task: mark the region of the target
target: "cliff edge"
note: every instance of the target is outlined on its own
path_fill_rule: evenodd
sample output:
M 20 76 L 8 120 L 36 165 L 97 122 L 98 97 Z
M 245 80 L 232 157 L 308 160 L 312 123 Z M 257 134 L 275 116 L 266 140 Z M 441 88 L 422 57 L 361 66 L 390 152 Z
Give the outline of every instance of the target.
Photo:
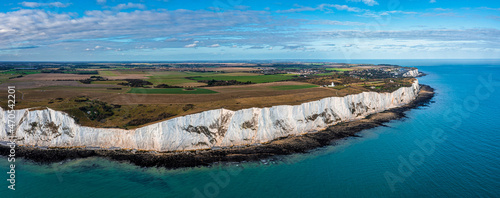
M 24 109 L 15 111 L 16 119 L 15 133 L 18 145 L 31 146 L 62 147 L 113 148 L 161 151 L 181 151 L 252 145 L 269 142 L 280 138 L 320 131 L 338 123 L 362 119 L 369 115 L 407 104 L 417 97 L 420 87 L 416 79 L 410 87 L 402 87 L 391 93 L 366 92 L 342 97 L 331 97 L 298 105 L 283 105 L 266 108 L 252 108 L 235 111 L 224 109 L 217 109 L 175 118 L 135 129 L 129 130 L 109 128 L 96 128 L 81 126 L 75 123 L 75 120 L 65 113 L 49 109 L 40 110 Z M 0 141 L 8 141 L 7 124 L 7 112 L 0 108 L 0 118 L 3 124 L 0 125 Z

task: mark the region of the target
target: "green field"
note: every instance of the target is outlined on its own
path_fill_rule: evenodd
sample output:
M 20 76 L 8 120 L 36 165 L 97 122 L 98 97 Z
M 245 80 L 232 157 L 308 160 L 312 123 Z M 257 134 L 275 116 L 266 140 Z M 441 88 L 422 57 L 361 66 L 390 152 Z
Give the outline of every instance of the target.
M 9 71 L 4 71 L 1 73 L 6 74 L 10 74 L 14 75 L 25 74 L 23 75 L 35 74 L 40 73 L 40 70 L 7 70 Z
M 327 71 L 337 71 L 342 72 L 347 71 L 351 71 L 354 69 L 348 68 L 326 68 Z
M 212 75 L 215 73 L 209 72 L 211 73 L 193 72 L 185 72 L 170 71 L 166 72 L 155 72 L 149 73 L 152 75 L 147 77 L 150 78 L 146 81 L 152 82 L 154 85 L 163 84 L 174 85 L 178 86 L 177 85 L 181 86 L 185 83 L 197 83 L 197 81 L 184 78 L 186 77 L 201 76 Z
M 333 75 L 336 73 L 334 72 L 328 72 L 330 73 L 326 73 L 314 74 L 314 76 L 326 76 Z
M 145 94 L 208 94 L 219 93 L 214 91 L 206 89 L 199 88 L 195 88 L 195 90 L 184 90 L 184 88 L 169 88 L 161 89 L 157 88 L 153 89 L 147 88 L 132 88 L 131 90 L 126 93 Z
M 241 82 L 245 82 L 250 81 L 253 83 L 263 83 L 274 82 L 278 81 L 289 80 L 293 78 L 293 76 L 287 75 L 262 75 L 254 76 L 256 75 L 250 76 L 237 76 L 219 75 L 215 75 L 213 76 L 197 77 L 192 79 L 199 80 L 213 80 L 211 79 L 218 80 L 226 80 L 224 81 L 232 80 L 236 80 Z
M 292 79 L 296 75 L 290 75 L 286 74 L 280 75 L 263 75 L 252 73 L 234 72 L 236 73 L 198 72 L 185 72 L 170 71 L 166 72 L 151 72 L 148 80 L 155 85 L 161 84 L 165 84 L 179 86 L 183 86 L 188 83 L 199 83 L 196 81 L 207 80 L 236 80 L 241 82 L 245 82 L 250 81 L 254 83 L 263 83 L 279 81 Z M 189 77 L 193 79 L 187 79 L 186 77 Z
M 161 84 L 165 84 L 177 86 L 180 86 L 186 83 L 196 83 L 196 81 L 187 79 L 180 77 L 159 76 L 158 76 L 152 76 L 146 81 L 148 81 L 154 84 L 155 85 Z
M 133 69 L 133 67 L 116 67 L 112 66 L 111 69 L 116 70 L 124 70 Z
M 103 71 L 99 71 L 99 75 L 108 76 L 118 76 L 114 71 L 104 70 Z
M 113 85 L 117 85 L 119 83 L 125 83 L 128 81 L 92 81 L 91 84 L 102 84 Z
M 116 72 L 119 72 L 121 74 L 144 74 L 144 73 L 143 71 L 133 70 L 120 70 Z
M 309 88 L 320 87 L 317 85 L 308 84 L 305 84 L 301 85 L 289 85 L 273 86 L 269 87 L 276 90 L 287 90 L 304 89 Z

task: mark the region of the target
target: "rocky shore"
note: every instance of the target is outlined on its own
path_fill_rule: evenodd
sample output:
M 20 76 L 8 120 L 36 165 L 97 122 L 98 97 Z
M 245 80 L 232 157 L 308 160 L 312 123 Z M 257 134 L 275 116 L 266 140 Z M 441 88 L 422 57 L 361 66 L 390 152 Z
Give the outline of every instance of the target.
M 421 85 L 420 91 L 416 99 L 408 104 L 371 115 L 363 119 L 355 121 L 340 123 L 329 127 L 325 130 L 314 133 L 310 133 L 298 136 L 294 136 L 278 139 L 265 144 L 261 144 L 242 147 L 222 148 L 203 150 L 176 152 L 159 152 L 149 151 L 98 149 L 70 148 L 72 149 L 54 148 L 16 147 L 16 157 L 22 157 L 37 162 L 48 163 L 87 157 L 104 157 L 113 160 L 130 162 L 139 166 L 148 167 L 152 167 L 156 166 L 170 168 L 205 166 L 218 162 L 231 162 L 252 161 L 269 158 L 274 156 L 287 155 L 295 153 L 304 153 L 316 148 L 332 144 L 334 141 L 348 137 L 357 136 L 356 133 L 362 130 L 384 125 L 383 123 L 393 120 L 405 117 L 405 111 L 429 104 L 434 95 L 434 89 L 426 85 Z M 10 148 L 6 146 L 0 146 L 0 155 L 6 156 L 10 153 Z

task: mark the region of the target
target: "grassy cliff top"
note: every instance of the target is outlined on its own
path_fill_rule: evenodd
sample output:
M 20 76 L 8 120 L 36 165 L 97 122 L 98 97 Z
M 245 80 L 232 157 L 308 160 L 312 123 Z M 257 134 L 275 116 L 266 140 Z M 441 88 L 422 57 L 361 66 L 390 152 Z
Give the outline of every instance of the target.
M 1 72 L 0 105 L 6 108 L 7 98 L 6 86 L 16 86 L 16 109 L 49 107 L 55 110 L 67 112 L 81 125 L 96 127 L 132 128 L 189 114 L 220 108 L 236 110 L 254 107 L 269 107 L 279 105 L 295 105 L 328 97 L 337 97 L 369 91 L 382 92 L 391 92 L 399 88 L 411 85 L 413 78 L 403 78 L 394 74 L 402 72 L 401 67 L 364 65 L 301 65 L 280 65 L 276 67 L 265 65 L 218 67 L 189 67 L 155 68 L 133 67 L 129 68 L 104 66 L 104 68 L 97 67 L 73 69 L 50 68 L 26 70 L 7 69 Z M 329 87 L 332 81 L 336 86 Z

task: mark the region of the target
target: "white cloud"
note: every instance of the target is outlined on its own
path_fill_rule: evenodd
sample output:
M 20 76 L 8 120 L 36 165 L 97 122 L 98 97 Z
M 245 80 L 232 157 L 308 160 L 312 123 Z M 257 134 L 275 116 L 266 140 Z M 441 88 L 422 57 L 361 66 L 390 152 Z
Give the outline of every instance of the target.
M 375 12 L 368 11 L 358 16 L 369 17 L 378 18 L 382 16 L 394 15 L 395 14 L 411 15 L 418 14 L 418 12 L 410 12 L 398 10 L 390 10 L 392 11 Z
M 188 48 L 193 48 L 198 46 L 199 41 L 195 41 L 191 44 L 186 45 L 183 47 Z
M 430 0 L 429 3 L 435 3 L 437 1 L 435 0 Z
M 418 30 L 385 31 L 369 31 L 349 30 L 327 31 L 314 33 L 310 36 L 320 39 L 343 39 L 360 38 L 372 40 L 387 39 L 400 40 L 406 42 L 412 40 L 420 40 L 443 41 L 469 41 L 473 43 L 481 41 L 481 43 L 490 43 L 487 45 L 492 45 L 495 43 L 500 43 L 500 39 L 496 36 L 500 34 L 500 30 L 483 28 L 484 29 L 464 29 L 454 30 L 455 29 Z
M 444 11 L 450 11 L 453 9 L 441 8 L 435 8 L 432 10 L 437 11 L 441 11 L 439 12 Z
M 460 16 L 455 13 L 451 12 L 445 12 L 441 13 L 425 13 L 419 16 L 426 17 L 462 17 L 464 16 Z
M 140 9 L 144 9 L 147 7 L 143 4 L 137 3 L 133 3 L 129 2 L 126 4 L 119 4 L 116 6 L 112 8 L 119 10 L 128 9 L 135 9 L 133 8 Z
M 362 2 L 367 5 L 370 6 L 379 5 L 379 3 L 377 1 L 373 0 L 349 0 L 347 1 L 356 2 Z
M 350 7 L 346 5 L 330 4 L 321 4 L 320 6 L 321 10 L 328 9 L 326 8 L 332 7 L 340 11 L 359 12 L 361 11 L 361 9 L 354 7 Z
M 30 2 L 21 2 L 20 4 L 24 7 L 34 8 L 43 7 L 61 7 L 59 8 L 66 7 L 67 7 L 72 4 L 71 3 L 67 3 L 55 2 L 46 3 Z
M 476 9 L 487 10 L 491 10 L 500 11 L 500 8 L 496 8 L 484 7 L 480 7 Z
M 495 27 L 488 29 L 459 29 L 388 31 L 377 31 L 371 30 L 363 31 L 349 30 L 321 31 L 317 29 L 310 29 L 304 30 L 301 25 L 317 24 L 326 25 L 365 25 L 357 22 L 330 20 L 299 20 L 287 18 L 273 17 L 272 13 L 266 11 L 238 10 L 230 10 L 219 13 L 203 10 L 137 10 L 130 12 L 121 12 L 116 10 L 88 11 L 78 16 L 62 12 L 57 13 L 38 9 L 23 9 L 0 14 L 0 50 L 11 49 L 20 50 L 21 54 L 25 49 L 45 55 L 56 52 L 65 53 L 75 52 L 73 56 L 67 57 L 78 57 L 78 52 L 91 51 L 101 51 L 106 50 L 108 54 L 118 50 L 134 58 L 138 51 L 145 51 L 155 49 L 178 48 L 167 52 L 190 50 L 185 48 L 233 46 L 239 50 L 252 49 L 257 53 L 261 53 L 260 49 L 270 52 L 303 50 L 309 51 L 305 46 L 315 48 L 342 49 L 342 45 L 357 44 L 349 49 L 361 49 L 368 44 L 386 39 L 392 39 L 395 43 L 400 42 L 405 44 L 411 41 L 421 40 L 441 42 L 459 46 L 454 41 L 460 41 L 462 46 L 473 48 L 494 48 L 500 44 L 500 31 Z M 375 12 L 377 16 L 388 14 L 415 14 L 415 12 L 391 11 Z M 337 43 L 336 47 L 323 46 L 325 43 Z M 356 44 L 355 40 L 365 40 Z M 267 51 L 272 45 L 274 50 Z M 223 21 L 218 15 L 223 15 Z M 284 46 L 284 50 L 277 50 Z M 31 58 L 24 54 L 24 58 Z M 331 26 L 321 26 L 327 28 Z
M 318 8 L 306 7 L 301 7 L 297 8 L 294 8 L 286 10 L 279 10 L 275 12 L 282 13 L 290 13 L 297 12 L 310 11 L 314 11 L 318 10 Z
M 0 14 L 0 42 L 0 46 L 9 46 L 13 43 L 20 43 L 27 42 L 31 45 L 48 47 L 58 45 L 81 49 L 87 48 L 92 49 L 97 45 L 115 48 L 120 48 L 124 51 L 136 49 L 137 43 L 144 43 L 151 48 L 171 48 L 200 47 L 202 44 L 192 45 L 194 39 L 202 39 L 211 38 L 210 44 L 247 46 L 252 45 L 265 45 L 269 43 L 279 43 L 275 46 L 282 45 L 287 41 L 282 39 L 283 32 L 276 27 L 296 27 L 300 22 L 292 20 L 275 20 L 271 17 L 269 12 L 261 11 L 227 11 L 220 13 L 216 13 L 204 10 L 136 10 L 132 12 L 119 12 L 110 10 L 98 11 L 88 11 L 77 17 L 69 13 L 57 13 L 41 10 L 24 9 Z M 304 40 L 291 33 L 286 37 L 298 40 Z M 259 24 L 259 29 L 254 29 L 255 24 Z M 219 14 L 223 15 L 224 20 L 220 19 Z
M 326 20 L 314 20 L 309 23 L 313 24 L 317 24 L 330 25 L 340 25 L 355 26 L 368 25 L 368 24 L 360 22 L 344 21 Z
M 97 3 L 100 4 L 105 4 L 106 2 L 106 0 L 97 0 Z
M 333 8 L 340 11 L 359 12 L 363 11 L 362 10 L 362 9 L 355 7 L 351 7 L 346 5 L 330 4 L 321 4 L 315 7 L 307 7 L 299 5 L 296 4 L 295 7 L 297 7 L 298 8 L 293 8 L 286 10 L 279 10 L 275 12 L 282 13 L 291 13 L 295 12 L 312 11 L 316 11 L 318 10 L 326 12 L 332 12 L 331 8 Z
M 189 44 L 187 45 L 183 46 L 186 48 L 193 48 L 197 46 L 197 44 Z
M 407 14 L 405 15 L 419 14 L 416 12 L 411 12 L 396 10 L 391 10 L 393 11 L 389 11 L 381 12 L 380 15 L 385 16 L 383 15 L 398 14 Z

